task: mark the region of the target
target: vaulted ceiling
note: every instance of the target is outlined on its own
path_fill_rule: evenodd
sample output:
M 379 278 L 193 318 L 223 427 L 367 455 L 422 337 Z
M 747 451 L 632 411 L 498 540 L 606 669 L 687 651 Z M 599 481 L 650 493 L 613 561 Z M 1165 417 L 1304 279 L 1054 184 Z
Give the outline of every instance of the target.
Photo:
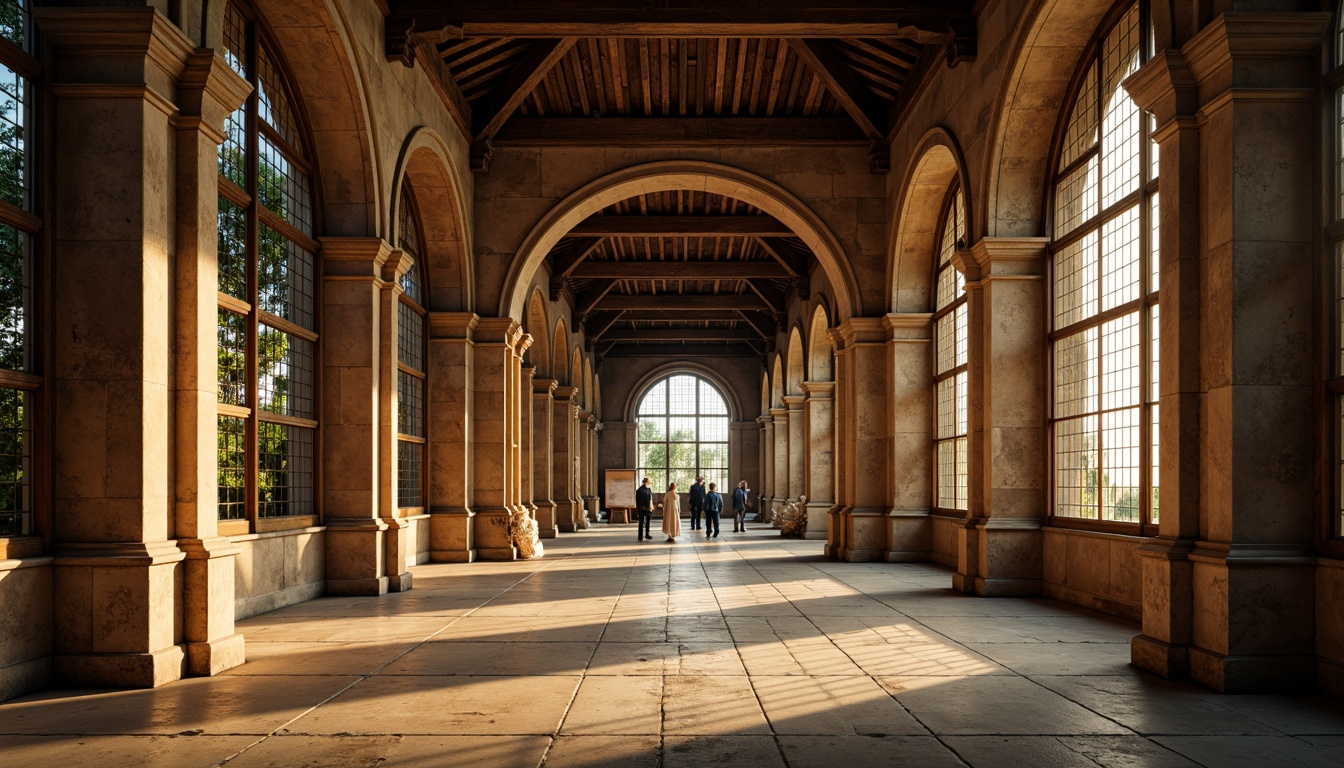
M 388 0 L 385 26 L 387 55 L 410 66 L 423 65 L 450 112 L 472 139 L 472 170 L 486 174 L 496 146 L 859 146 L 868 147 L 874 172 L 888 169 L 887 146 L 914 95 L 936 66 L 953 66 L 975 56 L 973 0 L 547 0 Z M 763 356 L 770 348 L 791 291 L 802 293 L 811 253 L 786 227 L 747 204 L 721 196 L 685 191 L 633 197 L 590 217 L 558 244 L 550 256 L 553 295 L 567 292 L 598 355 L 709 351 Z

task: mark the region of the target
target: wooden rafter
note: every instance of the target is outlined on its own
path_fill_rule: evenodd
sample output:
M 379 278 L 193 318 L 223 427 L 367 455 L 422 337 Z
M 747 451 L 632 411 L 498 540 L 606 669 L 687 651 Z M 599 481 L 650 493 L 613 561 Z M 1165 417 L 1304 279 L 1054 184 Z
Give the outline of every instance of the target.
M 707 310 L 737 310 L 741 309 L 762 310 L 775 310 L 756 294 L 716 295 L 686 295 L 666 294 L 658 296 L 632 295 L 608 295 L 598 303 L 596 307 L 605 310 L 639 310 L 650 305 L 652 301 L 658 300 L 658 307 L 664 311 L 674 313 L 692 313 Z
M 784 237 L 793 235 L 790 229 L 769 215 L 710 215 L 706 216 L 592 216 L 577 225 L 570 234 L 575 236 L 594 237 L 674 237 L 690 235 L 723 236 Z
M 785 279 L 791 277 L 790 272 L 775 262 L 685 261 L 589 261 L 574 268 L 569 276 L 575 279 L 618 279 L 641 280 L 664 279 L 687 280 Z
M 552 272 L 555 277 L 562 278 L 568 278 L 576 267 L 586 259 L 602 242 L 604 238 L 600 237 L 583 237 L 574 242 L 572 246 L 562 253 L 556 254 Z
M 531 43 L 523 57 L 494 88 L 484 104 L 477 112 L 474 124 L 476 141 L 490 141 L 524 100 L 560 59 L 564 57 L 578 40 L 574 38 L 536 40 Z
M 700 341 L 759 341 L 763 339 L 760 334 L 749 328 L 703 328 L 695 329 L 613 329 L 605 333 L 602 338 L 607 341 L 619 342 L 623 341 L 652 343 L 657 342 Z
M 776 330 L 774 323 L 764 316 L 757 313 L 741 312 L 737 312 L 738 318 L 745 323 L 763 339 L 768 340 L 774 338 Z
M 851 119 L 843 117 L 726 117 L 694 118 L 666 117 L 566 117 L 560 118 L 516 117 L 507 122 L 492 141 L 497 146 L 677 146 L 702 147 L 707 144 L 718 146 L 790 146 L 866 144 L 870 141 Z
M 758 239 L 764 249 L 774 260 L 788 271 L 792 277 L 805 277 L 807 273 L 804 259 L 793 251 L 789 246 L 778 238 L 767 237 Z
M 874 93 L 860 82 L 850 68 L 844 64 L 828 42 L 821 40 L 795 38 L 789 41 L 794 51 L 809 65 L 868 138 L 875 142 L 885 142 L 887 130 L 887 107 Z

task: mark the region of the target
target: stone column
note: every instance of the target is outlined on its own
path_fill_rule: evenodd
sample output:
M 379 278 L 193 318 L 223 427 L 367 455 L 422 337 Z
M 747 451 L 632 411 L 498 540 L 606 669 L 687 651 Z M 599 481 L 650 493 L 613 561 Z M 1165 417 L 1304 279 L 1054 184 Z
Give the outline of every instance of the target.
M 594 416 L 591 421 L 588 442 L 588 459 L 586 463 L 586 473 L 589 490 L 588 509 L 590 522 L 595 523 L 600 522 L 601 499 L 598 493 L 597 468 L 599 434 L 603 427 L 602 423 Z
M 806 399 L 804 405 L 804 442 L 806 449 L 805 486 L 807 523 L 805 538 L 823 540 L 828 538 L 829 511 L 834 507 L 834 477 L 835 473 L 834 446 L 835 433 L 834 382 L 814 382 L 803 383 Z
M 787 407 L 783 408 L 771 408 L 771 413 L 774 436 L 774 462 L 773 485 L 771 490 L 772 504 L 768 520 L 773 520 L 777 510 L 781 508 L 788 498 L 790 470 L 790 449 L 789 436 L 790 426 Z
M 407 568 L 407 551 L 411 545 L 409 523 L 400 516 L 398 506 L 397 445 L 399 403 L 398 366 L 399 304 L 403 292 L 399 279 L 412 265 L 401 250 L 393 250 L 382 267 L 382 279 L 378 309 L 380 336 L 378 374 L 379 388 L 377 421 L 378 467 L 378 506 L 380 519 L 388 527 L 384 535 L 386 571 L 389 591 L 396 592 L 410 590 L 413 578 Z
M 244 647 L 232 626 L 233 548 L 218 536 L 215 502 L 216 278 L 214 146 L 220 141 L 224 116 L 241 102 L 247 87 L 208 52 L 199 51 L 172 23 L 151 8 L 37 9 L 34 14 L 52 48 L 50 82 L 57 121 L 51 170 L 55 193 L 46 232 L 56 273 L 53 326 L 54 363 L 47 381 L 55 404 L 52 431 L 55 674 L 82 687 L 150 687 L 178 679 L 188 671 L 208 675 L 241 662 Z M 183 324 L 168 322 L 180 312 Z
M 218 213 L 217 154 L 225 118 L 243 103 L 249 89 L 245 81 L 210 51 L 197 51 L 189 56 L 177 92 L 179 111 L 176 138 L 177 187 L 175 306 L 176 375 L 174 401 L 176 451 L 174 515 L 178 547 L 186 553 L 184 568 L 183 631 L 190 675 L 213 675 L 244 662 L 244 640 L 234 629 L 234 576 L 236 548 L 226 537 L 218 536 L 217 491 L 217 290 L 217 237 L 214 225 Z
M 534 520 L 537 516 L 538 508 L 536 504 L 536 487 L 535 483 L 537 458 L 535 453 L 534 406 L 533 399 L 535 375 L 535 366 L 529 363 L 521 367 L 518 403 L 520 418 L 520 439 L 521 473 L 520 477 L 522 505 Z
M 768 509 L 773 504 L 774 494 L 775 460 L 775 443 L 774 420 L 772 415 L 764 415 L 756 419 L 761 425 L 761 445 L 762 477 L 760 486 L 757 492 L 758 520 L 764 520 Z
M 571 386 L 555 387 L 553 392 L 554 402 L 553 411 L 554 437 L 552 497 L 556 505 L 556 525 L 560 532 L 575 532 L 578 528 L 578 518 L 573 461 L 573 448 L 576 419 L 574 415 L 577 409 L 575 402 L 577 389 Z
M 887 461 L 888 424 L 886 411 L 889 381 L 886 372 L 886 338 L 888 333 L 878 318 L 852 318 L 842 323 L 837 330 L 843 345 L 843 354 L 838 357 L 837 364 L 843 366 L 849 417 L 845 434 L 847 463 L 842 465 L 848 506 L 842 514 L 842 522 L 846 528 L 840 557 L 851 562 L 866 562 L 883 559 L 887 550 L 888 484 Z
M 1315 680 L 1314 548 L 1318 419 L 1315 411 L 1316 353 L 1311 342 L 1319 252 L 1313 200 L 1319 179 L 1319 48 L 1330 27 L 1330 14 L 1240 13 L 1222 15 L 1180 48 L 1157 57 L 1131 79 L 1137 101 L 1156 113 L 1161 144 L 1161 435 L 1160 536 L 1143 548 L 1144 632 L 1131 644 L 1134 663 L 1163 675 L 1189 675 L 1220 692 L 1244 692 L 1308 686 Z
M 475 513 L 473 532 L 478 557 L 487 560 L 513 560 L 518 555 L 508 533 L 508 525 L 515 501 L 516 459 L 514 384 L 517 355 L 515 349 L 522 336 L 520 325 L 510 318 L 480 318 L 473 333 L 472 361 L 474 386 L 472 404 L 472 508 Z
M 848 474 L 844 470 L 848 463 L 848 436 L 850 428 L 848 381 L 845 371 L 845 364 L 840 357 L 843 338 L 837 329 L 829 329 L 835 351 L 834 368 L 836 380 L 834 391 L 835 424 L 834 459 L 835 468 L 834 491 L 835 504 L 827 511 L 828 522 L 827 537 L 824 553 L 829 559 L 840 559 L 845 548 L 845 513 L 848 508 L 847 502 L 849 498 L 847 484 Z
M 479 319 L 475 314 L 467 312 L 431 312 L 429 316 L 428 387 L 428 434 L 431 445 L 429 467 L 430 559 L 435 562 L 471 562 L 475 560 L 474 513 L 471 508 L 471 437 L 473 433 L 474 382 L 471 337 Z
M 1042 527 L 1045 511 L 1045 420 L 1047 352 L 1044 270 L 1048 238 L 986 238 L 954 258 L 967 280 L 969 341 L 968 369 L 969 431 L 968 439 L 969 515 L 959 535 L 959 560 L 955 588 L 985 596 L 1040 594 L 1042 574 Z
M 589 524 L 597 522 L 598 517 L 593 505 L 596 498 L 591 480 L 591 466 L 593 458 L 593 438 L 596 420 L 590 411 L 580 410 L 578 416 L 578 454 L 580 458 L 579 485 L 580 517 Z
M 554 379 L 534 379 L 532 385 L 533 471 L 534 504 L 540 537 L 544 539 L 555 538 L 557 533 L 557 504 L 552 498 L 553 478 L 554 426 L 552 412 L 553 392 L 558 385 Z
M 530 509 L 527 505 L 531 498 L 530 493 L 525 494 L 526 478 L 530 478 L 530 469 L 524 464 L 524 392 L 530 393 L 530 382 L 525 391 L 523 382 L 525 353 L 532 341 L 532 336 L 521 332 L 521 328 L 512 350 L 512 359 L 508 371 L 508 412 L 510 420 L 507 429 L 507 441 L 510 446 L 510 472 L 507 486 L 510 512 L 514 514 L 530 514 Z M 530 431 L 526 434 L 530 440 Z
M 786 396 L 784 400 L 788 412 L 789 432 L 788 482 L 787 483 L 789 499 L 796 499 L 804 494 L 807 477 L 807 455 L 810 451 L 810 447 L 806 441 L 806 415 L 804 409 L 805 395 Z
M 932 551 L 932 526 L 930 501 L 933 497 L 933 470 L 932 466 L 933 424 L 932 401 L 929 384 L 932 368 L 932 315 L 923 313 L 887 314 L 882 324 L 888 334 L 889 408 L 892 433 L 890 455 L 892 502 L 888 515 L 887 546 L 884 559 L 889 562 L 929 561 Z
M 385 539 L 389 525 L 380 517 L 383 489 L 380 474 L 380 418 L 382 411 L 383 309 L 382 305 L 383 269 L 393 250 L 381 238 L 323 238 L 322 245 L 324 325 L 340 329 L 341 344 L 323 344 L 323 384 L 330 396 L 322 398 L 323 486 L 327 593 L 331 594 L 380 595 L 389 590 L 385 564 Z

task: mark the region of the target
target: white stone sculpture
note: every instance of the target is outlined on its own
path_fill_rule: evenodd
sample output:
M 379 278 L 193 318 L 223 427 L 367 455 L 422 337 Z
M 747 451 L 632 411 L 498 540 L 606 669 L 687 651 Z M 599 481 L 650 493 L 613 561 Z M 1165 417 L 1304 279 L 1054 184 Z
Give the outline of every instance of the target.
M 796 501 L 786 501 L 777 518 L 777 527 L 781 530 L 781 536 L 802 538 L 806 531 L 807 522 L 806 503 L 807 497 L 801 494 Z
M 526 559 L 542 556 L 544 552 L 544 547 L 540 540 L 537 522 L 525 510 L 513 513 L 509 520 L 509 534 L 512 545 L 517 549 L 519 558 Z

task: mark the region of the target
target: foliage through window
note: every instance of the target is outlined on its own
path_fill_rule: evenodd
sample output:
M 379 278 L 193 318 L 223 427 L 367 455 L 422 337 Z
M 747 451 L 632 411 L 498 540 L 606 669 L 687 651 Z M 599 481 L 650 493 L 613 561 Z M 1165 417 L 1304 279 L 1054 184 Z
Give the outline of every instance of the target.
M 42 382 L 33 352 L 33 301 L 35 240 L 41 224 L 34 201 L 34 108 L 39 64 L 35 56 L 34 29 L 29 14 L 29 0 L 0 0 L 0 36 L 13 45 L 0 48 L 0 374 L 4 380 L 0 387 L 0 536 L 35 534 L 34 468 L 37 431 L 35 416 Z
M 728 450 L 730 417 L 726 402 L 719 390 L 704 377 L 681 372 L 661 378 L 645 392 L 638 406 L 637 447 L 640 478 L 648 476 L 657 491 L 664 491 L 670 482 L 676 482 L 680 491 L 685 492 L 698 475 L 704 475 L 706 483 L 716 483 L 722 493 L 728 486 Z
M 1083 64 L 1082 76 L 1065 129 L 1054 190 L 1054 242 L 1051 247 L 1051 314 L 1053 489 L 1054 517 L 1138 525 L 1157 523 L 1157 374 L 1158 281 L 1157 262 L 1157 148 L 1150 138 L 1152 125 L 1120 84 L 1147 59 L 1149 42 L 1146 6 L 1135 4 L 1125 8 Z
M 254 87 L 246 103 L 226 120 L 225 139 L 219 149 L 218 277 L 219 281 L 218 338 L 218 501 L 220 520 L 238 520 L 315 514 L 317 374 L 316 244 L 313 238 L 312 184 L 294 99 L 267 36 L 248 8 L 231 3 L 225 12 L 225 60 Z

